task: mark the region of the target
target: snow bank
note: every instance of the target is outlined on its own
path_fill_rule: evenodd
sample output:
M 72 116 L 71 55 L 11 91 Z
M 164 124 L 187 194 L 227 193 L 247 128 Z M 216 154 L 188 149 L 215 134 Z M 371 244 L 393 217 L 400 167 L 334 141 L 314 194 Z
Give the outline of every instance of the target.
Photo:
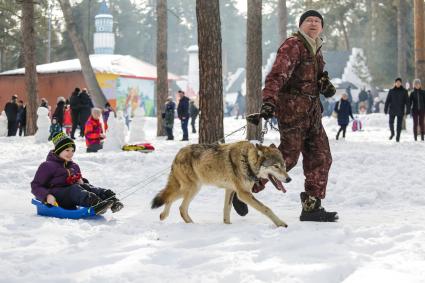
M 425 194 L 424 185 L 425 143 L 413 142 L 410 119 L 399 144 L 388 140 L 387 117 L 382 115 L 364 116 L 365 130 L 361 132 L 347 131 L 347 139 L 336 141 L 337 122 L 330 118 L 324 119 L 333 155 L 327 197 L 322 204 L 329 210 L 338 210 L 341 219 L 339 223 L 303 223 L 298 220 L 300 211 L 299 194 L 303 188 L 302 159 L 290 173 L 293 181 L 286 186 L 288 193 L 284 194 L 269 186 L 256 196 L 269 206 L 290 226 L 286 229 L 276 229 L 267 218 L 252 209 L 246 217 L 239 217 L 232 211 L 232 225 L 222 225 L 224 191 L 210 187 L 204 188 L 192 203 L 189 211 L 196 224 L 185 224 L 180 217 L 177 202 L 173 207 L 169 218 L 164 222 L 159 221 L 160 210 L 150 210 L 150 201 L 157 192 L 164 187 L 172 160 L 178 150 L 188 142 L 177 142 L 181 137 L 180 123 L 176 119 L 174 143 L 155 137 L 156 125 L 153 119 L 147 118 L 144 126 L 146 137 L 156 148 L 155 153 L 143 154 L 136 152 L 101 152 L 94 154 L 85 153 L 84 140 L 78 140 L 75 160 L 79 163 L 85 177 L 95 184 L 119 192 L 125 189 L 139 190 L 123 200 L 125 208 L 117 214 L 107 213 L 103 220 L 62 220 L 35 216 L 35 209 L 30 203 L 31 195 L 29 185 L 40 162 L 44 160 L 51 145 L 46 143 L 34 144 L 34 137 L 0 137 L 0 197 L 3 201 L 0 217 L 0 282 L 231 282 L 303 282 L 326 283 L 425 282 L 425 231 L 424 216 Z M 242 121 L 230 117 L 225 120 L 225 132 L 228 133 L 241 126 Z M 264 143 L 278 143 L 278 133 L 269 132 Z M 166 172 L 149 184 L 142 181 L 160 171 Z M 245 138 L 242 132 L 231 137 L 227 142 Z M 198 136 L 190 135 L 190 142 L 195 143 Z

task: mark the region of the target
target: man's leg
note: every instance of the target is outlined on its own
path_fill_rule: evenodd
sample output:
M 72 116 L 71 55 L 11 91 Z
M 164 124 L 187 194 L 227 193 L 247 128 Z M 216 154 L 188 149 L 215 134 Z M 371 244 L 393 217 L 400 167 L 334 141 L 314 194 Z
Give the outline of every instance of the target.
M 195 122 L 196 124 L 196 118 L 194 118 L 192 117 L 191 119 L 192 133 L 196 133 Z
M 425 111 L 420 111 L 419 114 L 419 124 L 421 135 L 421 140 L 424 141 L 425 129 Z
M 183 134 L 183 140 L 188 140 L 188 118 L 184 119 L 182 119 L 181 122 Z
M 320 129 L 310 132 L 305 140 L 303 152 L 303 166 L 305 178 L 305 192 L 301 193 L 302 211 L 300 218 L 301 221 L 333 222 L 337 220 L 338 216 L 336 212 L 328 212 L 323 208 L 321 206 L 321 199 L 325 198 L 329 172 L 332 160 L 328 139 L 325 131 L 322 125 L 321 125 Z
M 417 139 L 417 136 L 418 132 L 417 134 L 418 125 L 420 121 L 419 120 L 420 118 L 419 113 L 415 112 L 412 113 L 413 123 L 413 132 L 415 142 Z M 423 130 L 421 127 L 421 131 Z
M 396 141 L 398 142 L 400 141 L 400 137 L 402 128 L 403 120 L 404 116 L 402 114 L 401 116 L 397 116 L 397 128 Z
M 71 111 L 72 122 L 71 137 L 71 138 L 75 138 L 75 133 L 76 129 L 79 124 L 79 113 L 75 111 Z
M 395 115 L 389 115 L 389 125 L 391 133 L 390 138 L 389 136 L 390 141 L 394 136 L 394 125 Z

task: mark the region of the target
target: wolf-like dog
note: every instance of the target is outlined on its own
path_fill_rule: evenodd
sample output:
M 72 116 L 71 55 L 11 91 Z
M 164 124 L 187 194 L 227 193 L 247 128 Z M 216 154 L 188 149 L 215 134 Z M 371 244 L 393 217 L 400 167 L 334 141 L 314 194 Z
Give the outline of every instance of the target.
M 225 144 L 197 144 L 186 146 L 179 151 L 174 159 L 166 187 L 158 193 L 152 201 L 152 209 L 166 205 L 160 216 L 161 221 L 166 219 L 169 214 L 172 203 L 179 198 L 184 198 L 180 207 L 180 215 L 187 224 L 193 222 L 188 213 L 189 204 L 199 191 L 202 185 L 213 185 L 225 189 L 224 216 L 224 223 L 230 224 L 230 215 L 232 199 L 235 191 L 239 199 L 270 218 L 276 226 L 288 227 L 286 223 L 277 217 L 272 210 L 256 199 L 252 194 L 251 190 L 253 186 L 261 178 L 268 179 L 280 190 L 284 190 L 282 182 L 286 183 L 291 180 L 286 171 L 285 162 L 280 152 L 274 144 L 267 147 L 257 144 L 253 144 L 247 141 L 242 141 L 237 143 Z

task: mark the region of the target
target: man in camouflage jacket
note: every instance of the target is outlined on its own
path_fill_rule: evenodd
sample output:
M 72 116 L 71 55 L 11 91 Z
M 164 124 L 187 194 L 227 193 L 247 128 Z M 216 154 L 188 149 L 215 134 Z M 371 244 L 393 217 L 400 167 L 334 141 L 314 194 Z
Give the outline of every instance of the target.
M 325 198 L 328 175 L 332 161 L 328 139 L 321 122 L 322 114 L 322 108 L 319 97 L 322 93 L 326 98 L 335 95 L 335 89 L 328 79 L 327 72 L 323 72 L 325 63 L 321 51 L 322 42 L 319 36 L 323 29 L 323 18 L 319 12 L 310 10 L 300 16 L 299 30 L 285 41 L 278 50 L 274 64 L 265 81 L 265 86 L 262 93 L 263 103 L 261 110 L 261 117 L 268 119 L 274 116 L 278 118 L 281 142 L 279 148 L 285 160 L 288 171 L 295 166 L 302 152 L 303 158 L 303 166 L 305 178 L 305 192 L 301 192 L 302 211 L 300 221 L 315 221 L 332 222 L 338 220 L 337 212 L 327 212 L 321 206 L 321 199 Z M 253 190 L 263 189 L 256 186 Z

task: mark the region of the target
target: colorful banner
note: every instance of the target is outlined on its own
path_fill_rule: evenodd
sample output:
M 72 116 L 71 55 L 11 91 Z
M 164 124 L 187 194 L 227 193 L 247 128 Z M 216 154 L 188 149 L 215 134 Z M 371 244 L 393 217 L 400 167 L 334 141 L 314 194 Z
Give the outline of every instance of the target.
M 122 111 L 129 116 L 133 117 L 136 110 L 141 109 L 143 116 L 155 116 L 154 91 L 154 85 L 155 81 L 129 77 L 119 77 L 118 75 L 108 74 L 96 74 L 97 79 L 107 99 L 116 110 L 117 111 Z

